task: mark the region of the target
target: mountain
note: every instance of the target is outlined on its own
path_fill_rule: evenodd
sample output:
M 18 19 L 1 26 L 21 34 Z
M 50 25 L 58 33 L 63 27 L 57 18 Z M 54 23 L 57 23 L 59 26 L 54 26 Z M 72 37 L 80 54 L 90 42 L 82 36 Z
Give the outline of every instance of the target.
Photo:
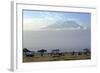
M 47 26 L 42 29 L 61 29 L 74 28 L 85 28 L 83 26 L 74 21 L 58 21 L 53 24 Z

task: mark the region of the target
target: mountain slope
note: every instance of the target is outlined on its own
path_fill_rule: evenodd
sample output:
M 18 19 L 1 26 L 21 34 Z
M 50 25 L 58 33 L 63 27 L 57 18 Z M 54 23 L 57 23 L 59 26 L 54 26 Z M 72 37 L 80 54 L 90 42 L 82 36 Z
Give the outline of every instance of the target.
M 62 21 L 64 22 L 60 21 L 58 21 L 53 24 L 45 27 L 42 29 L 55 29 L 59 28 L 59 29 L 72 28 L 79 28 L 77 27 L 82 28 L 84 27 L 80 25 L 76 22 L 74 21 Z

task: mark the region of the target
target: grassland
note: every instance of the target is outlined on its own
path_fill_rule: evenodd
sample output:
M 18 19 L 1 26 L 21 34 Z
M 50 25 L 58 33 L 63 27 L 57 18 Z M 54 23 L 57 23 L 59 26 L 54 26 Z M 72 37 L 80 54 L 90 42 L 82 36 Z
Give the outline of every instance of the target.
M 91 59 L 91 55 L 90 54 L 88 55 L 83 54 L 79 55 L 66 54 L 62 56 L 56 56 L 46 55 L 42 56 L 38 55 L 32 57 L 24 56 L 23 57 L 23 61 L 24 63 L 33 62 L 38 62 L 51 61 L 63 61 L 76 60 L 80 60 Z

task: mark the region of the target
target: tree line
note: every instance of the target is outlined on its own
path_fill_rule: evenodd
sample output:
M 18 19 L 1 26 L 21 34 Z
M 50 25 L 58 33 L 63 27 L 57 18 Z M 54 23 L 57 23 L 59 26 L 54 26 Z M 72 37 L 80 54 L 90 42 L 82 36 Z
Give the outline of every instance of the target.
M 48 55 L 56 57 L 63 56 L 65 55 L 64 52 L 60 52 L 60 49 L 54 49 L 50 52 L 52 53 L 47 53 L 47 50 L 45 49 L 39 49 L 41 50 L 37 50 L 37 53 L 41 54 L 39 55 L 43 57 L 45 52 L 46 53 L 48 54 Z M 35 56 L 36 51 L 35 53 L 35 51 L 31 51 L 26 48 L 23 48 L 23 55 L 26 56 L 32 57 Z M 84 55 L 89 55 L 91 53 L 89 49 L 87 48 L 83 49 L 83 52 L 77 52 L 73 51 L 69 53 L 74 56 L 75 54 L 79 55 L 83 55 L 81 54 L 84 53 Z

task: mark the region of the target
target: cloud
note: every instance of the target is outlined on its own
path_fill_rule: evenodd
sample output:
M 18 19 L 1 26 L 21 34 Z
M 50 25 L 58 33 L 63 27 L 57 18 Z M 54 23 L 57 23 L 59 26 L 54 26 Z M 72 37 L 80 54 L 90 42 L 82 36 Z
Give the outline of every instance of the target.
M 50 22 L 49 20 L 38 18 L 24 18 L 23 21 L 23 30 L 38 30 L 42 28 L 47 26 L 53 22 Z

